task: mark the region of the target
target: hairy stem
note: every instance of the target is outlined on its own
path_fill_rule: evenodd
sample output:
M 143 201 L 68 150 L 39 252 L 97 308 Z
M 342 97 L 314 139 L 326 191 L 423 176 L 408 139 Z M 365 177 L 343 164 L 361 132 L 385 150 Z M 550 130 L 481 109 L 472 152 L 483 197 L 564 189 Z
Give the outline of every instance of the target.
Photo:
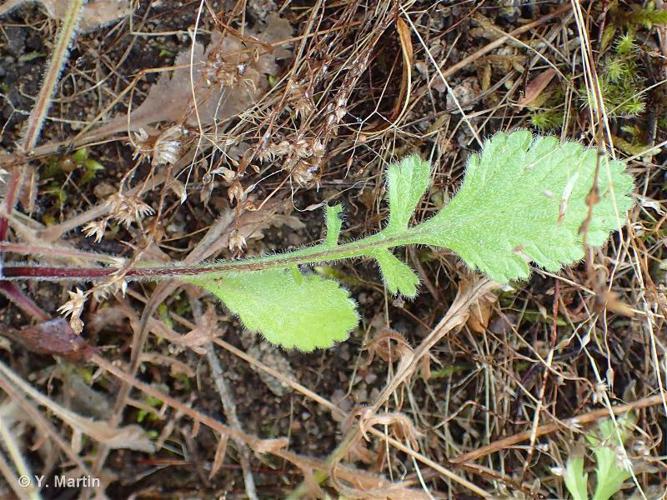
M 29 117 L 25 134 L 21 142 L 22 149 L 29 154 L 36 144 L 53 95 L 61 72 L 68 55 L 69 48 L 76 34 L 79 18 L 85 0 L 69 0 L 67 9 L 49 64 L 40 92 Z
M 67 11 L 58 35 L 54 49 L 38 96 L 29 116 L 24 134 L 19 144 L 20 148 L 25 154 L 29 155 L 35 147 L 51 102 L 61 72 L 68 55 L 70 46 L 77 32 L 78 23 L 83 5 L 86 0 L 69 0 Z M 6 240 L 9 225 L 8 221 L 16 202 L 23 183 L 24 171 L 23 166 L 15 166 L 9 180 L 5 198 L 4 214 L 0 217 L 0 241 Z
M 421 242 L 420 225 L 400 233 L 386 234 L 382 232 L 365 238 L 340 245 L 330 247 L 322 244 L 287 253 L 233 261 L 223 261 L 193 266 L 171 265 L 172 266 L 135 267 L 124 270 L 107 267 L 82 268 L 20 265 L 6 265 L 2 271 L 1 279 L 10 280 L 41 279 L 48 280 L 94 281 L 120 273 L 127 279 L 144 281 L 213 275 L 228 272 L 255 271 L 273 268 L 281 268 L 347 259 L 372 255 L 373 250 L 385 249 L 417 243 Z

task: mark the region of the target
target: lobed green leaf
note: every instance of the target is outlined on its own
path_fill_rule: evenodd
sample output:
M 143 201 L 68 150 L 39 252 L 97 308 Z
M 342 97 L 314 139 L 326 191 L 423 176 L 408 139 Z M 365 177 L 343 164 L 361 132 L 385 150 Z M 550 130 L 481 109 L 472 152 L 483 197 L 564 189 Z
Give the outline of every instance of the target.
M 358 321 L 353 301 L 337 283 L 311 274 L 302 275 L 295 266 L 360 257 L 373 258 L 377 261 L 388 290 L 409 297 L 416 296 L 419 279 L 412 269 L 392 254 L 390 248 L 414 244 L 424 244 L 452 249 L 471 267 L 480 270 L 500 283 L 529 276 L 531 261 L 553 272 L 584 257 L 584 242 L 597 247 L 606 241 L 610 231 L 621 227 L 632 204 L 633 180 L 626 172 L 624 164 L 572 142 L 561 143 L 555 138 L 534 137 L 528 130 L 496 134 L 486 142 L 481 153 L 470 158 L 461 188 L 451 202 L 434 217 L 416 226 L 409 225 L 418 204 L 428 188 L 431 174 L 429 163 L 413 154 L 387 169 L 387 192 L 389 215 L 387 226 L 378 233 L 356 241 L 339 244 L 342 207 L 337 205 L 326 208 L 326 238 L 322 244 L 288 253 L 229 263 L 226 268 L 256 266 L 262 271 L 216 273 L 214 278 L 195 278 L 194 282 L 219 297 L 231 311 L 239 316 L 247 328 L 260 332 L 272 343 L 308 351 L 345 339 Z M 587 200 L 594 199 L 596 195 L 590 215 Z M 284 270 L 292 264 L 294 271 Z
M 338 243 L 342 226 L 341 214 L 343 209 L 341 204 L 337 204 L 335 205 L 327 205 L 325 218 L 326 222 L 326 234 L 325 245 L 331 247 L 335 247 Z
M 630 463 L 625 463 L 627 456 L 623 451 L 625 442 L 628 438 L 636 421 L 636 417 L 632 412 L 614 420 L 610 418 L 599 422 L 597 430 L 587 433 L 586 438 L 596 458 L 596 486 L 592 500 L 607 500 L 622 489 L 624 483 L 632 476 Z
M 404 296 L 412 298 L 417 295 L 417 287 L 419 283 L 419 279 L 412 269 L 395 256 L 389 250 L 383 249 L 373 251 L 372 255 L 377 261 L 384 280 L 388 290 L 393 294 L 399 293 Z
M 518 131 L 511 133 L 497 133 L 485 144 L 481 153 L 470 158 L 462 186 L 452 201 L 438 214 L 420 226 L 421 242 L 454 250 L 468 265 L 483 272 L 500 283 L 528 277 L 530 260 L 552 272 L 583 257 L 584 232 L 589 245 L 600 246 L 607 240 L 610 231 L 621 227 L 625 223 L 626 214 L 633 204 L 631 193 L 634 187 L 632 179 L 626 172 L 624 163 L 607 157 L 573 142 L 560 143 L 556 138 L 535 137 L 528 131 Z M 599 200 L 592 208 L 592 217 L 587 221 L 589 209 L 586 199 L 594 185 L 598 188 Z
M 389 220 L 384 232 L 386 234 L 399 233 L 407 229 L 408 225 L 419 202 L 430 184 L 430 163 L 423 160 L 415 154 L 405 158 L 398 163 L 390 165 L 387 172 L 387 194 L 389 206 Z
M 596 459 L 596 488 L 593 496 L 593 500 L 607 500 L 622 489 L 623 485 L 632 475 L 630 469 L 623 466 L 620 461 L 621 459 L 618 455 L 615 448 L 604 445 L 593 449 Z

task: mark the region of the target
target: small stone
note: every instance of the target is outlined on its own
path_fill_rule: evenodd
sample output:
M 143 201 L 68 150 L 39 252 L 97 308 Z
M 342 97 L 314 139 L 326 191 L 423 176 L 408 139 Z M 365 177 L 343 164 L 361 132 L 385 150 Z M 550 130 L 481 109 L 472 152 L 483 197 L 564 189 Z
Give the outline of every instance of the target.
M 468 77 L 453 89 L 452 94 L 447 94 L 447 106 L 448 110 L 458 110 L 457 102 L 463 110 L 471 109 L 475 104 L 481 92 L 480 86 L 476 77 Z

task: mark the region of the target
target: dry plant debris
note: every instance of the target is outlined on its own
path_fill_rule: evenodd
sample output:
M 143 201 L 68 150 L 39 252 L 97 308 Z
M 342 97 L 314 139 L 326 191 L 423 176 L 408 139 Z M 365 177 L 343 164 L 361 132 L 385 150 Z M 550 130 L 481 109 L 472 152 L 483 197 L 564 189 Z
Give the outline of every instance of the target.
M 2 496 L 138 497 L 176 495 L 197 497 L 504 498 L 593 498 L 596 466 L 613 461 L 625 498 L 661 498 L 667 478 L 664 445 L 667 290 L 665 154 L 665 2 L 397 2 L 174 1 L 146 2 L 88 0 L 73 23 L 69 13 L 79 2 L 7 0 L 0 8 L 1 169 L 0 250 L 3 270 L 44 266 L 118 271 L 93 285 L 52 280 L 0 281 L 0 489 Z M 401 286 L 415 298 L 395 297 L 396 282 L 384 282 L 372 263 L 357 260 L 305 265 L 293 272 L 341 282 L 359 306 L 360 322 L 346 343 L 312 354 L 278 351 L 245 331 L 233 314 L 195 287 L 175 281 L 155 283 L 126 280 L 133 269 L 266 256 L 333 239 L 358 240 L 381 231 L 393 215 L 384 178 L 388 165 L 415 152 L 433 165 L 424 193 L 408 216 L 412 227 L 428 221 L 461 192 L 466 163 L 493 134 L 534 127 L 625 162 L 636 187 L 627 225 L 600 248 L 586 248 L 580 262 L 563 270 L 537 270 L 530 280 L 500 286 L 478 276 L 447 250 L 420 247 L 396 251 L 395 259 L 415 270 Z M 100 478 L 100 486 L 55 487 L 55 477 Z M 587 186 L 585 207 L 593 212 L 602 193 Z M 578 237 L 585 239 L 596 229 L 587 216 Z M 305 293 L 290 314 L 308 310 L 310 297 Z M 340 204 L 345 210 L 329 211 L 328 229 L 319 209 Z M 517 175 L 508 186 L 521 195 L 525 179 Z M 474 263 L 485 271 L 499 264 L 478 256 Z M 605 438 L 575 446 L 604 427 Z M 71 324 L 57 311 L 64 306 L 74 319 Z M 484 251 L 500 242 L 479 240 Z M 527 249 L 509 247 L 516 259 Z M 49 488 L 39 487 L 36 477 L 43 475 Z M 521 205 L 513 212 L 531 217 Z
M 147 150 L 148 137 L 143 129 L 159 122 L 175 122 L 191 126 L 206 126 L 216 123 L 223 123 L 255 105 L 259 97 L 265 93 L 269 85 L 267 76 L 276 76 L 278 69 L 275 59 L 287 59 L 291 53 L 280 45 L 291 38 L 292 28 L 287 20 L 272 16 L 258 35 L 248 29 L 243 37 L 230 33 L 213 32 L 206 51 L 200 42 L 188 44 L 180 50 L 174 62 L 175 68 L 171 75 L 163 74 L 151 88 L 142 104 L 127 116 L 120 116 L 94 132 L 96 137 L 104 136 L 125 130 L 143 131 L 134 138 L 140 151 Z M 148 150 L 154 150 L 157 163 L 176 163 L 178 149 L 169 143 L 180 140 L 183 132 L 179 129 L 170 128 L 152 140 Z M 165 158 L 173 148 L 177 149 L 171 158 Z
M 86 33 L 107 25 L 127 16 L 132 13 L 132 8 L 130 0 L 90 0 L 83 6 L 79 21 L 79 28 L 82 32 Z M 66 15 L 68 0 L 38 0 L 50 17 L 59 20 L 63 20 Z M 0 8 L 0 16 L 26 3 L 31 3 L 37 0 L 7 0 Z

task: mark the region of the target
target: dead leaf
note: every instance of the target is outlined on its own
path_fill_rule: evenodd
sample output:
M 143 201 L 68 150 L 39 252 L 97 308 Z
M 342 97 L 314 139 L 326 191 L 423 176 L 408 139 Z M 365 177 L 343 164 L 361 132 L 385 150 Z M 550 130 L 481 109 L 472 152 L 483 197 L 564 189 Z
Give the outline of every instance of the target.
M 533 104 L 546 88 L 556 74 L 556 69 L 550 68 L 542 72 L 527 84 L 524 95 L 519 101 L 517 105 L 521 107 L 525 107 Z
M 68 418 L 64 419 L 76 429 L 112 449 L 127 449 L 149 453 L 155 452 L 155 446 L 146 433 L 143 428 L 138 425 L 133 424 L 118 428 L 113 427 L 108 421 L 94 420 L 71 414 Z
M 483 295 L 470 309 L 470 314 L 467 321 L 467 325 L 473 332 L 481 334 L 485 333 L 492 315 L 494 304 L 498 301 L 498 297 L 494 292 L 490 292 Z
M 141 105 L 130 113 L 129 120 L 126 115 L 116 117 L 107 124 L 91 132 L 96 137 L 106 136 L 123 131 L 137 131 L 152 124 L 166 121 L 182 123 L 192 126 L 205 126 L 234 117 L 251 107 L 269 87 L 267 75 L 275 75 L 279 69 L 275 59 L 288 57 L 291 53 L 284 49 L 268 50 L 266 45 L 290 38 L 293 31 L 288 21 L 273 15 L 262 31 L 256 34 L 251 30 L 246 30 L 247 36 L 240 38 L 229 32 L 224 34 L 214 31 L 206 51 L 201 43 L 187 44 L 176 57 L 171 75 L 163 74 L 150 89 L 146 98 Z
M 60 378 L 62 382 L 62 402 L 68 409 L 84 416 L 102 419 L 107 418 L 111 409 L 111 405 L 108 394 L 94 389 L 84 379 L 78 370 L 72 365 L 64 363 L 57 368 L 53 375 Z
M 6 329 L 6 334 L 32 352 L 45 355 L 54 355 L 62 357 L 72 362 L 80 362 L 88 359 L 96 351 L 84 339 L 73 331 L 68 321 L 63 318 L 58 318 L 24 328 L 18 331 Z
M 83 6 L 79 24 L 79 30 L 84 33 L 90 32 L 100 27 L 107 25 L 124 17 L 130 14 L 133 10 L 131 5 L 130 0 L 90 0 Z M 68 1 L 64 0 L 39 0 L 50 17 L 54 19 L 60 20 L 64 19 L 68 5 Z M 20 6 L 25 3 L 32 3 L 37 0 L 9 0 L 0 7 L 0 16 Z

